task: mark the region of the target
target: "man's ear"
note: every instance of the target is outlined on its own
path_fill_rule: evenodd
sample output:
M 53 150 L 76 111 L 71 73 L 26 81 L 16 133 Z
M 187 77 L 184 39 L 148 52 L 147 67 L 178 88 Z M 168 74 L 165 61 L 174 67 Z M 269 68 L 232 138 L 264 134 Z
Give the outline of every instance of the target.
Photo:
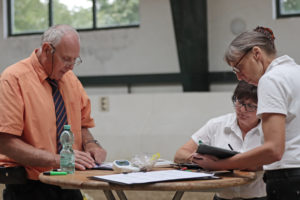
M 48 43 L 44 43 L 42 46 L 42 51 L 46 53 L 46 54 L 50 54 L 48 53 L 52 54 L 55 53 L 55 49 L 51 47 L 52 46 Z

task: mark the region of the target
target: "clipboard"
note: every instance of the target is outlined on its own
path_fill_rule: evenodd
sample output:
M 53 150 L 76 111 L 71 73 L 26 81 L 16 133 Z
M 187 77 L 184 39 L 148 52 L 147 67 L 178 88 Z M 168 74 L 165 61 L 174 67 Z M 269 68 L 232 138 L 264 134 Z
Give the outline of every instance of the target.
M 239 152 L 231 150 L 229 150 L 221 148 L 208 145 L 201 143 L 201 145 L 200 143 L 196 152 L 201 154 L 205 154 L 212 155 L 220 159 L 228 158 L 233 156 L 239 153 Z

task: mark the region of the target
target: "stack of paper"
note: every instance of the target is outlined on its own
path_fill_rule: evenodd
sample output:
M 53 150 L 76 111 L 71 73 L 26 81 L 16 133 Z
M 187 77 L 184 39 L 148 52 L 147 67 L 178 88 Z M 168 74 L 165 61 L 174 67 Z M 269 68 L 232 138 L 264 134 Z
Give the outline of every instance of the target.
M 162 171 L 140 172 L 124 174 L 116 174 L 110 175 L 96 176 L 90 177 L 93 179 L 110 182 L 120 184 L 134 184 L 151 183 L 169 181 L 195 179 L 218 179 L 218 177 L 214 176 L 214 174 L 207 173 L 193 172 L 177 170 L 162 170 Z

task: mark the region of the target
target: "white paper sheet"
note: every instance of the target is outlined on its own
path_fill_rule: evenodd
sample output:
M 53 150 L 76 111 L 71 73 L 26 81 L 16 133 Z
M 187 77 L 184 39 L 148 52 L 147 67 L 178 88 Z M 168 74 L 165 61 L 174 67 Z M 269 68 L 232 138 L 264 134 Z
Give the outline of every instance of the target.
M 199 172 L 194 172 L 175 170 L 162 170 L 162 171 L 140 172 L 124 174 L 118 174 L 99 176 L 95 176 L 91 178 L 95 179 L 114 183 L 123 184 L 135 184 L 150 183 L 168 181 L 180 180 L 193 179 L 214 179 L 219 178 L 214 176 L 214 174 L 205 173 Z

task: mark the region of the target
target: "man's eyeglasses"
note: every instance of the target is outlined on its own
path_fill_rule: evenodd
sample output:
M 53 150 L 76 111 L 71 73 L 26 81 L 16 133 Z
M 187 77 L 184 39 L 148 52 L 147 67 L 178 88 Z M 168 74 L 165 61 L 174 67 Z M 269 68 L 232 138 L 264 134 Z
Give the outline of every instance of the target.
M 253 112 L 257 110 L 257 106 L 252 104 L 246 104 L 241 100 L 240 100 L 235 97 L 233 99 L 233 103 L 235 107 L 239 108 L 244 107 L 247 112 Z
M 74 59 L 76 60 L 72 61 L 70 60 L 59 56 L 59 57 L 65 65 L 70 66 L 72 65 L 77 66 L 81 64 L 82 62 L 82 60 L 80 56 Z M 56 50 L 56 49 L 51 43 L 50 46 L 51 46 L 53 50 L 52 54 L 54 54 Z
M 244 56 L 241 56 L 237 63 L 232 67 L 233 74 L 234 73 L 237 74 L 235 73 L 240 73 L 241 72 L 239 68 L 237 67 L 241 62 L 246 55 L 253 49 L 251 47 L 249 50 L 245 51 L 246 52 L 242 55 Z

